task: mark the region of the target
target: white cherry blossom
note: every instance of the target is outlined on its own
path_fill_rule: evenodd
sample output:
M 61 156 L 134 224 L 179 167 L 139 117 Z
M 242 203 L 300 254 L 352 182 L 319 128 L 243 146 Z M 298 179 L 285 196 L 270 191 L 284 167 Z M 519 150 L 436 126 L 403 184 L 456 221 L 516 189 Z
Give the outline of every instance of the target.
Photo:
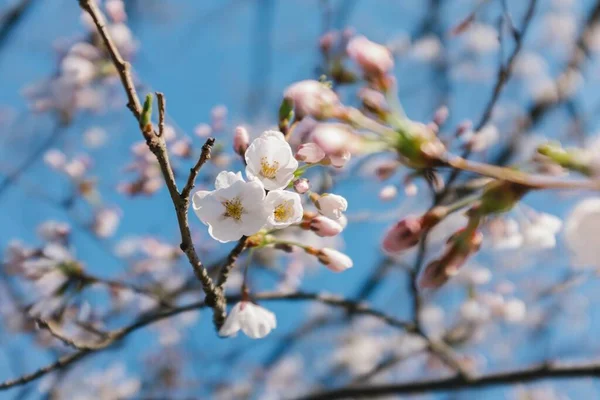
M 270 190 L 282 189 L 288 186 L 294 177 L 294 173 L 298 167 L 298 162 L 294 157 L 291 149 L 281 132 L 275 131 L 266 131 L 259 137 L 252 142 L 245 153 L 245 159 L 247 164 L 246 173 L 250 180 L 258 180 L 263 184 L 265 189 Z
M 235 174 L 231 172 L 221 172 L 217 177 L 215 185 L 217 190 L 211 192 L 207 191 L 197 191 L 193 197 L 193 209 L 200 220 L 209 227 L 208 232 L 216 240 L 223 243 L 240 239 L 244 235 L 251 235 L 259 231 L 267 223 L 268 211 L 264 204 L 265 192 L 261 183 L 257 181 L 245 182 L 239 173 Z
M 565 230 L 565 238 L 568 246 L 572 253 L 572 265 L 576 267 L 595 267 L 600 266 L 600 198 L 588 198 L 577 204 L 566 219 Z
M 276 316 L 270 311 L 248 301 L 241 301 L 232 308 L 224 324 L 219 331 L 219 336 L 235 336 L 239 330 L 240 330 L 252 339 L 257 339 L 265 337 L 272 330 L 276 328 Z
M 303 216 L 303 211 L 302 202 L 299 194 L 290 191 L 280 190 L 273 190 L 268 193 L 265 200 L 265 204 L 269 212 L 268 221 L 267 223 L 270 228 L 276 228 L 280 229 L 301 221 Z

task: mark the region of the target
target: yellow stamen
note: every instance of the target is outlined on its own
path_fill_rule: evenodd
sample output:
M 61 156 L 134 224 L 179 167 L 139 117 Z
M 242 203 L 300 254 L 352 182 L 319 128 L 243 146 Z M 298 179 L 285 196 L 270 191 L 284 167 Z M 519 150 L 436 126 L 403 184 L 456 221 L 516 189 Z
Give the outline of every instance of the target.
M 276 222 L 284 222 L 290 219 L 293 215 L 293 200 L 287 200 L 277 206 L 274 211 L 274 218 Z
M 239 197 L 235 197 L 235 198 L 228 200 L 223 201 L 222 204 L 225 208 L 225 212 L 223 214 L 224 217 L 232 218 L 236 221 L 239 221 L 245 212 L 244 208 Z
M 268 178 L 269 179 L 274 179 L 278 170 L 279 166 L 279 162 L 275 161 L 273 163 L 269 163 L 266 157 L 262 157 L 260 162 L 261 166 L 260 174 L 264 177 Z

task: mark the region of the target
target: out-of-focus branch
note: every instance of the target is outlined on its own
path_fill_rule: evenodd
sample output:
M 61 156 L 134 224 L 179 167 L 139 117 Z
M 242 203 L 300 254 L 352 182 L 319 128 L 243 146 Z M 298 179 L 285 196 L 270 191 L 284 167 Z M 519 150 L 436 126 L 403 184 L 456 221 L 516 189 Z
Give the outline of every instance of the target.
M 6 11 L 0 16 L 0 47 L 3 45 L 10 34 L 33 4 L 33 0 L 21 0 L 16 4 Z
M 4 390 L 30 382 L 51 372 L 56 371 L 73 363 L 90 354 L 110 347 L 135 331 L 158 321 L 169 318 L 182 313 L 199 310 L 207 306 L 206 302 L 202 301 L 160 312 L 151 313 L 141 316 L 133 323 L 123 328 L 107 332 L 106 339 L 96 344 L 83 344 L 65 336 L 58 328 L 46 321 L 38 321 L 44 329 L 48 329 L 53 336 L 67 344 L 80 350 L 65 356 L 50 364 L 39 369 L 32 373 L 0 383 L 0 390 Z M 414 329 L 412 324 L 401 320 L 369 307 L 365 304 L 357 304 L 350 300 L 326 294 L 305 292 L 287 293 L 265 292 L 253 295 L 254 300 L 269 301 L 313 301 L 339 308 L 356 310 L 357 314 L 372 316 L 393 327 L 410 330 Z M 241 295 L 227 297 L 228 302 L 236 302 L 241 300 Z
M 470 381 L 460 377 L 455 377 L 400 384 L 388 384 L 351 387 L 320 392 L 300 398 L 304 400 L 338 399 L 364 397 L 372 398 L 395 394 L 405 394 L 428 393 L 466 389 L 471 389 L 520 383 L 533 382 L 545 379 L 567 379 L 600 376 L 600 364 L 595 363 L 589 364 L 557 364 L 548 363 L 527 368 L 484 375 Z
M 489 121 L 496 104 L 498 101 L 503 90 L 511 75 L 514 64 L 522 48 L 525 36 L 532 20 L 537 2 L 537 0 L 530 0 L 522 25 L 521 30 L 518 34 L 514 35 L 515 39 L 515 46 L 506 63 L 500 65 L 492 94 L 485 107 L 482 116 L 474 128 L 476 135 Z M 462 171 L 456 168 L 450 175 L 445 185 L 445 189 L 435 196 L 437 203 L 446 197 L 447 191 L 454 181 L 458 178 Z M 461 157 L 468 160 L 472 152 L 472 148 L 468 147 L 463 153 Z
M 555 82 L 556 96 L 544 98 L 535 103 L 527 109 L 526 117 L 519 122 L 517 129 L 513 132 L 509 141 L 494 160 L 493 164 L 500 165 L 506 164 L 517 148 L 519 144 L 518 140 L 521 134 L 525 133 L 539 122 L 551 111 L 568 99 L 570 94 L 570 89 L 574 80 L 576 80 L 581 68 L 589 53 L 589 38 L 594 34 L 597 24 L 600 19 L 600 2 L 596 2 L 593 7 L 576 42 L 576 44 L 569 61 L 563 71 L 559 75 Z
M 48 321 L 40 319 L 36 319 L 36 322 L 40 328 L 47 330 L 51 335 L 65 344 L 69 346 L 78 350 L 85 351 L 93 351 L 101 349 L 107 347 L 107 345 L 112 343 L 113 341 L 112 337 L 109 334 L 104 340 L 97 343 L 83 343 L 69 337 L 62 332 L 60 328 L 52 321 Z

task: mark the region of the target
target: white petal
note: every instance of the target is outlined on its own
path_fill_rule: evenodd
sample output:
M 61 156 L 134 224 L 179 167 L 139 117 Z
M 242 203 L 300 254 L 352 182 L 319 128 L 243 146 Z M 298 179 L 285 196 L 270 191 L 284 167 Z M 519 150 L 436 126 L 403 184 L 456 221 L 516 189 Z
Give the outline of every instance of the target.
M 215 182 L 215 187 L 217 190 L 226 188 L 230 186 L 234 183 L 238 181 L 244 181 L 240 171 L 236 173 L 228 171 L 221 171 L 217 176 Z
M 220 219 L 209 224 L 208 232 L 210 236 L 221 243 L 225 243 L 238 240 L 244 235 L 246 231 L 242 222 L 236 221 L 230 218 L 220 217 Z M 252 234 L 257 232 L 260 228 L 253 232 Z
M 241 328 L 244 333 L 251 338 L 256 339 L 265 337 L 276 325 L 275 315 L 269 311 L 261 307 L 248 302 L 245 308 L 242 314 L 243 314 L 241 321 Z
M 219 335 L 227 337 L 228 336 L 235 336 L 240 329 L 241 328 L 240 323 L 240 315 L 241 301 L 232 308 L 229 314 L 226 319 L 224 324 L 219 331 Z
M 303 216 L 303 210 L 301 198 L 297 193 L 283 190 L 273 190 L 268 193 L 265 200 L 266 207 L 268 210 L 268 225 L 272 228 L 278 228 L 280 229 L 301 221 Z M 284 221 L 276 221 L 274 217 L 274 211 L 279 205 L 290 200 L 292 201 L 292 214 Z
M 223 211 L 223 206 L 215 195 L 216 191 L 210 192 L 206 192 L 195 192 L 193 199 L 193 207 L 194 211 L 199 219 L 206 225 L 210 224 L 218 216 L 222 215 Z
M 261 134 L 261 138 L 274 138 L 276 139 L 284 142 L 287 143 L 284 136 L 282 132 L 270 130 L 268 131 L 266 131 Z

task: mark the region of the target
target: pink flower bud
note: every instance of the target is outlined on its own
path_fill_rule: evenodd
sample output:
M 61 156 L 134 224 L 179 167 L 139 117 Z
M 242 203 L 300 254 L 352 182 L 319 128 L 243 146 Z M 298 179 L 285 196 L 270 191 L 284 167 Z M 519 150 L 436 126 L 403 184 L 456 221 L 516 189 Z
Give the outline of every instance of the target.
M 457 232 L 449 239 L 443 254 L 439 259 L 433 261 L 427 265 L 420 280 L 419 285 L 424 288 L 430 288 L 434 289 L 438 288 L 447 282 L 452 277 L 456 275 L 471 255 L 478 251 L 483 240 L 483 236 L 481 232 L 477 231 L 470 232 L 463 230 Z
M 313 143 L 306 143 L 301 145 L 300 145 L 296 153 L 295 158 L 300 161 L 303 161 L 307 163 L 312 164 L 318 163 L 325 157 L 325 153 L 317 144 Z
M 418 244 L 424 230 L 423 227 L 423 217 L 418 217 L 409 216 L 395 224 L 389 228 L 384 237 L 382 244 L 383 249 L 386 253 L 393 254 L 398 254 Z
M 391 161 L 386 161 L 377 166 L 375 173 L 378 179 L 382 180 L 386 180 L 392 176 L 397 170 L 400 165 L 399 161 L 393 160 L 389 160 Z
M 372 42 L 363 36 L 358 36 L 351 39 L 346 48 L 348 56 L 361 67 L 366 76 L 371 76 L 384 75 L 390 72 L 394 66 L 394 61 L 390 51 L 385 46 Z
M 353 263 L 352 259 L 345 254 L 333 249 L 328 248 L 324 248 L 318 251 L 317 256 L 320 262 L 324 264 L 327 268 L 334 272 L 341 272 L 352 267 Z
M 333 194 L 324 194 L 320 197 L 316 194 L 313 193 L 314 197 L 313 201 L 320 213 L 332 219 L 337 219 L 341 218 L 343 214 L 347 209 L 348 204 L 346 199 L 341 196 Z
M 349 151 L 345 150 L 339 155 L 329 155 L 328 157 L 329 163 L 333 166 L 337 168 L 341 168 L 345 166 L 347 162 L 351 159 L 351 154 Z
M 335 236 L 342 232 L 343 228 L 339 223 L 331 219 L 321 215 L 320 215 L 310 220 L 310 229 L 314 232 L 319 236 L 324 237 L 328 237 Z
M 323 34 L 319 40 L 319 46 L 322 52 L 326 54 L 327 53 L 332 49 L 333 45 L 337 42 L 339 34 L 338 32 L 334 31 L 330 31 Z
M 241 156 L 243 156 L 248 148 L 250 139 L 249 140 L 249 135 L 246 129 L 242 126 L 236 127 L 233 142 L 233 147 L 235 152 Z
M 373 88 L 364 87 L 357 93 L 362 102 L 364 107 L 368 110 L 374 112 L 384 112 L 388 109 L 388 105 L 386 100 L 384 94 L 379 91 L 372 89 Z
M 460 137 L 466 133 L 471 131 L 472 129 L 472 121 L 468 120 L 464 120 L 457 126 L 456 133 L 456 137 Z
M 284 97 L 293 101 L 295 114 L 297 119 L 301 119 L 307 116 L 311 116 L 317 119 L 325 119 L 331 117 L 336 108 L 340 106 L 339 99 L 336 93 L 322 83 L 314 80 L 305 80 L 296 83 L 288 87 L 284 93 Z
M 327 155 L 339 155 L 344 152 L 349 141 L 350 132 L 347 126 L 339 123 L 319 123 L 313 130 L 311 134 L 312 139 Z
M 293 184 L 294 189 L 297 193 L 302 194 L 307 193 L 310 189 L 310 185 L 308 179 L 304 178 L 300 178 L 296 180 L 295 180 Z

